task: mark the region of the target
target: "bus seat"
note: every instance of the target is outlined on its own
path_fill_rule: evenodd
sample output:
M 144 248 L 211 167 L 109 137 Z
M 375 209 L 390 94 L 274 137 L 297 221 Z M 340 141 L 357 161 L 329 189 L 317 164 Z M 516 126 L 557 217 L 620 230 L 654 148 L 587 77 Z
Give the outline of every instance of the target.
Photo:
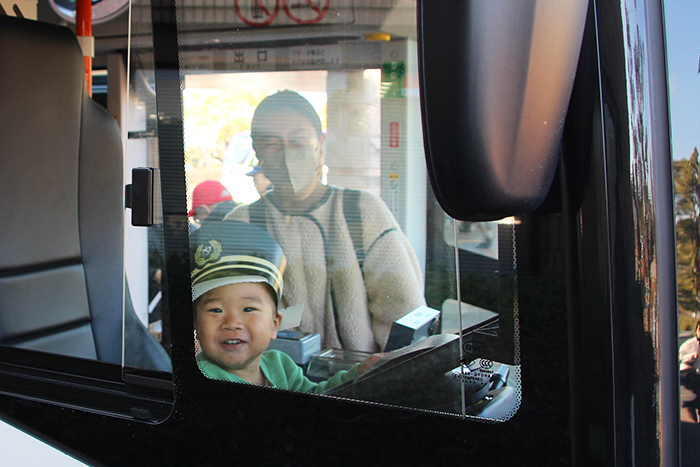
M 82 54 L 74 33 L 66 27 L 0 15 L 0 199 L 4 212 L 0 228 L 0 344 L 122 364 L 123 256 L 124 190 L 120 133 L 114 118 L 87 95 Z M 170 371 L 168 354 L 139 322 L 132 309 L 126 308 L 124 321 L 132 328 L 128 334 L 139 341 L 132 345 L 142 351 L 137 357 L 140 367 Z

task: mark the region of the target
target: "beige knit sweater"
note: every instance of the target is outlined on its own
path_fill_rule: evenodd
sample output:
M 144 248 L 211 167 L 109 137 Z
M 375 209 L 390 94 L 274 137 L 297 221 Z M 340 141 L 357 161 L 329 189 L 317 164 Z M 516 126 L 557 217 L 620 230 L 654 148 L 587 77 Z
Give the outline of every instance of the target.
M 305 309 L 298 331 L 322 334 L 323 348 L 341 348 L 375 352 L 384 349 L 392 322 L 419 306 L 425 304 L 420 268 L 414 251 L 384 202 L 369 192 L 360 192 L 360 205 L 365 253 L 363 269 L 359 266 L 343 210 L 343 189 L 332 187 L 326 198 L 304 215 L 286 215 L 275 207 L 266 195 L 258 202 L 265 203 L 267 230 L 280 244 L 287 258 L 287 268 L 284 274 L 284 289 L 281 308 L 304 303 Z M 250 222 L 249 205 L 243 205 L 235 209 L 225 219 Z

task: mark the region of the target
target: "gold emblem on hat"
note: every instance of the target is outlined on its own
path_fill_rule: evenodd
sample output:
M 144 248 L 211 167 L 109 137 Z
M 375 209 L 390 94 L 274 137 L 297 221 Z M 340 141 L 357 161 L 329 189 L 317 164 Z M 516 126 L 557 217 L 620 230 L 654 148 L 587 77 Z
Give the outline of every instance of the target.
M 217 240 L 211 240 L 207 243 L 199 245 L 196 251 L 195 256 L 195 261 L 198 266 L 202 267 L 208 263 L 213 263 L 217 261 L 220 257 L 222 250 L 222 246 Z

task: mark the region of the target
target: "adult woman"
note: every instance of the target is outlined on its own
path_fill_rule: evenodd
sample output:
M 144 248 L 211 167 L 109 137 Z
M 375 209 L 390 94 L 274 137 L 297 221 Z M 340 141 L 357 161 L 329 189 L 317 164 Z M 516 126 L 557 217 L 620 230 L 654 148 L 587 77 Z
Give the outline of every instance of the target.
M 266 98 L 257 108 L 251 124 L 251 137 L 262 170 L 275 187 L 254 204 L 237 208 L 225 219 L 252 222 L 267 230 L 283 247 L 288 263 L 284 278 L 287 287 L 282 307 L 303 304 L 305 309 L 300 324 L 300 331 L 320 333 L 323 337 L 324 348 L 342 348 L 375 352 L 384 349 L 392 322 L 424 302 L 422 277 L 414 251 L 383 201 L 370 193 L 323 185 L 320 180 L 325 138 L 318 115 L 306 99 L 293 91 L 283 91 Z M 356 198 L 353 214 L 348 214 L 348 201 L 352 195 Z M 354 242 L 351 230 L 358 231 Z

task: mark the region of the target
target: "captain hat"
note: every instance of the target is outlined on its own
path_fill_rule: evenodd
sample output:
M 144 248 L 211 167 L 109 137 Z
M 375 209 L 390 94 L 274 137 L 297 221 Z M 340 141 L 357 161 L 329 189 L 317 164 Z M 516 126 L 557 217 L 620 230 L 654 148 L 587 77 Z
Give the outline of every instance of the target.
M 266 283 L 275 291 L 278 306 L 283 292 L 283 276 L 286 265 L 286 259 L 282 249 L 275 239 L 264 230 L 254 225 L 237 221 L 216 221 L 205 224 L 193 233 L 191 241 L 192 273 L 191 273 L 193 301 L 209 291 L 222 286 L 236 283 L 253 282 Z

